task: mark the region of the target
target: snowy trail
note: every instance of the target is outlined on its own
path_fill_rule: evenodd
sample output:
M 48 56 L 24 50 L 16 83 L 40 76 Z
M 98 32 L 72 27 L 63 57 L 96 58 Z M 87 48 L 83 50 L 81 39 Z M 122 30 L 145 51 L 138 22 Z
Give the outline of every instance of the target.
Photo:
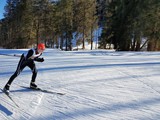
M 160 119 L 160 82 L 159 80 L 160 76 L 159 72 L 160 66 L 160 57 L 159 59 L 160 52 L 119 52 L 99 50 L 95 51 L 75 51 L 69 52 L 47 49 L 44 54 L 45 62 L 43 63 L 37 63 L 38 73 L 37 80 L 36 82 L 40 87 L 54 91 L 67 93 L 61 97 L 60 95 L 50 94 L 25 89 L 19 86 L 28 86 L 31 78 L 31 71 L 27 68 L 18 76 L 12 85 L 11 92 L 16 102 L 20 105 L 20 109 L 17 109 L 12 102 L 1 93 L 0 94 L 0 119 L 9 120 L 75 120 L 156 120 Z M 2 88 L 15 70 L 18 60 L 18 58 L 7 56 L 0 56 L 0 62 L 4 64 L 0 64 L 0 87 Z M 0 50 L 1 53 L 20 54 L 27 50 Z

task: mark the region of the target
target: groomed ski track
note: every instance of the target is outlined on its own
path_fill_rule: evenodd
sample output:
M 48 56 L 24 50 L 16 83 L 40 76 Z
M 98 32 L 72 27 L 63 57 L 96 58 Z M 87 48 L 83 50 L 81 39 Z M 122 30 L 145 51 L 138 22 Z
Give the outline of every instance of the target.
M 16 107 L 13 102 L 8 99 L 7 96 L 0 92 L 0 120 L 160 120 L 160 52 L 120 52 L 100 50 L 86 51 L 72 51 L 68 52 L 51 49 L 47 49 L 44 53 L 43 56 L 45 60 L 43 63 L 36 63 L 38 71 L 36 82 L 39 87 L 53 91 L 67 93 L 63 95 L 50 94 L 23 88 L 19 86 L 29 86 L 31 76 L 31 72 L 29 68 L 25 68 L 21 74 L 16 78 L 11 87 L 11 96 L 20 107 L 21 108 Z M 15 72 L 19 59 L 16 57 L 0 55 L 0 87 L 3 88 L 11 75 Z M 16 50 L 12 50 L 0 49 L 0 53 L 7 54 L 20 54 L 26 51 L 26 49 Z

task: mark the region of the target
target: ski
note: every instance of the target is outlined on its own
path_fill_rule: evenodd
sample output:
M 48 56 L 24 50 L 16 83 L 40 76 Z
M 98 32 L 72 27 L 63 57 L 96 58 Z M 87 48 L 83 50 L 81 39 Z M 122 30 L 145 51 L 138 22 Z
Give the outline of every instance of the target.
M 24 88 L 29 89 L 37 91 L 40 91 L 45 93 L 56 94 L 61 95 L 65 95 L 65 93 L 56 92 L 44 89 L 40 88 L 33 88 L 22 86 L 20 87 Z
M 15 107 L 16 105 L 19 109 L 19 105 L 15 102 L 11 96 L 2 89 L 0 88 L 3 93 L 15 104 Z

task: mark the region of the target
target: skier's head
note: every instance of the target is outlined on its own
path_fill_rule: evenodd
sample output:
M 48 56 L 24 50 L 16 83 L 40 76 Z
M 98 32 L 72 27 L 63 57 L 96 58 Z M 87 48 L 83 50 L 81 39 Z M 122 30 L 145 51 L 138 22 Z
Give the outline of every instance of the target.
M 45 45 L 43 43 L 39 43 L 37 47 L 37 49 L 38 53 L 42 53 L 45 49 Z

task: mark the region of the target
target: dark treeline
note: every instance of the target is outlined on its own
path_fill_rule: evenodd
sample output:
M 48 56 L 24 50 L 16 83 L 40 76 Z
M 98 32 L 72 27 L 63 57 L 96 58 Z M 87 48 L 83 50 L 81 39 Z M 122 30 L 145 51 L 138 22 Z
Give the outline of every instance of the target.
M 46 46 L 54 48 L 55 47 L 62 49 L 68 50 L 72 50 L 73 44 L 73 38 L 77 45 L 82 45 L 82 49 L 85 49 L 85 43 L 87 42 L 91 44 L 91 49 L 93 49 L 93 41 L 95 34 L 95 30 L 102 27 L 102 31 L 100 37 L 98 37 L 99 47 L 105 49 L 107 45 L 113 45 L 115 50 L 126 50 L 139 51 L 145 48 L 145 49 L 149 51 L 153 51 L 160 50 L 160 0 L 7 0 L 7 3 L 5 7 L 4 19 L 0 20 L 0 46 L 4 48 L 26 48 L 39 43 L 40 42 L 44 42 Z
M 144 48 L 149 51 L 153 51 L 160 50 L 160 1 L 158 0 L 107 0 L 106 3 L 104 7 L 104 15 L 105 13 L 103 29 L 101 37 L 100 43 L 103 48 L 105 48 L 106 43 L 110 43 L 114 44 L 114 48 L 118 50 L 126 50 L 139 51 L 143 48 Z

